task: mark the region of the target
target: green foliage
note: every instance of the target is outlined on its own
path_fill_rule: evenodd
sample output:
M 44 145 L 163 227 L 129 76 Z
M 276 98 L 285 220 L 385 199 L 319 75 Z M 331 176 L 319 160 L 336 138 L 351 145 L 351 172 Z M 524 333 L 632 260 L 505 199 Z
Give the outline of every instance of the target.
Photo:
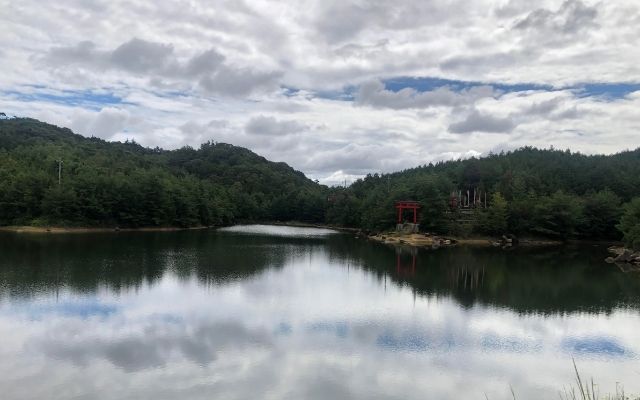
M 582 202 L 578 197 L 566 194 L 562 191 L 558 191 L 549 196 L 537 198 L 537 202 L 534 208 L 534 223 L 531 229 L 532 232 L 560 239 L 563 239 L 575 236 L 578 227 L 582 225 L 583 221 L 583 206 Z
M 621 201 L 619 196 L 609 189 L 607 189 L 587 195 L 584 201 L 584 212 L 585 224 L 582 230 L 586 236 L 598 239 L 619 239 L 619 233 L 616 228 L 616 225 L 620 219 L 622 212 Z
M 386 175 L 373 174 L 357 181 L 348 188 L 329 188 L 319 185 L 283 163 L 270 162 L 246 149 L 222 143 L 205 143 L 198 149 L 187 147 L 171 151 L 145 148 L 133 142 L 118 143 L 83 137 L 70 131 L 31 119 L 0 120 L 0 225 L 49 224 L 96 226 L 174 226 L 223 225 L 241 221 L 294 221 L 333 224 L 380 231 L 392 228 L 396 222 L 395 200 L 415 200 L 421 202 L 420 221 L 422 231 L 463 235 L 478 233 L 497 235 L 507 232 L 523 235 L 541 235 L 561 239 L 576 238 L 619 239 L 622 231 L 627 242 L 635 245 L 638 229 L 631 202 L 622 220 L 620 204 L 631 200 L 640 185 L 640 149 L 609 156 L 592 156 L 555 150 L 543 150 L 527 147 L 508 153 L 492 154 L 485 158 L 441 162 Z M 490 193 L 489 207 L 486 211 L 464 216 L 448 207 L 451 191 L 476 189 Z M 57 180 L 58 159 L 64 160 L 61 186 Z
M 491 195 L 491 206 L 486 211 L 482 213 L 479 220 L 477 229 L 482 232 L 493 235 L 501 235 L 507 232 L 508 226 L 508 203 L 499 191 Z
M 621 233 L 615 229 L 621 214 L 620 204 L 634 196 L 640 186 L 640 149 L 607 156 L 589 156 L 568 151 L 546 150 L 525 147 L 509 153 L 492 154 L 485 158 L 441 162 L 386 175 L 373 174 L 357 181 L 347 190 L 339 189 L 340 196 L 327 208 L 327 220 L 331 223 L 376 230 L 391 229 L 395 221 L 393 202 L 397 200 L 416 200 L 422 202 L 420 227 L 426 231 L 463 235 L 477 233 L 496 235 L 508 232 L 520 235 L 544 236 L 559 239 L 582 238 L 618 240 Z M 475 189 L 490 193 L 489 209 L 470 216 L 462 216 L 448 208 L 448 199 L 452 191 Z M 330 197 L 339 190 L 333 188 Z
M 0 225 L 57 225 L 138 227 L 143 226 L 198 226 L 223 225 L 242 220 L 295 220 L 305 222 L 322 222 L 325 218 L 327 188 L 316 184 L 285 164 L 270 162 L 246 149 L 222 143 L 205 143 L 197 150 L 187 147 L 172 151 L 145 148 L 133 142 L 116 143 L 75 135 L 71 131 L 30 119 L 0 120 Z M 63 159 L 61 185 L 58 184 L 58 159 Z
M 637 197 L 624 206 L 624 212 L 619 223 L 618 228 L 624 235 L 623 239 L 625 243 L 625 245 L 635 250 L 640 250 L 640 197 Z

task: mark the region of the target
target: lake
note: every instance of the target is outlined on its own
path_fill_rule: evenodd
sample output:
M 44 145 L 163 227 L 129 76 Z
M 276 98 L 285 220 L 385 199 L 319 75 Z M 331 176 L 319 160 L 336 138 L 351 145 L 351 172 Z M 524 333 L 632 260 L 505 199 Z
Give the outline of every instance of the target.
M 607 255 L 605 246 L 515 249 L 458 247 L 435 250 L 397 249 L 329 230 L 255 225 L 199 231 L 43 235 L 2 233 L 0 239 L 0 396 L 3 400 L 24 399 L 403 399 L 511 399 L 511 386 L 519 399 L 558 398 L 558 391 L 574 383 L 573 358 L 585 379 L 594 378 L 602 394 L 616 391 L 616 381 L 624 384 L 626 392 L 640 393 L 640 276 L 625 274 L 602 261 Z

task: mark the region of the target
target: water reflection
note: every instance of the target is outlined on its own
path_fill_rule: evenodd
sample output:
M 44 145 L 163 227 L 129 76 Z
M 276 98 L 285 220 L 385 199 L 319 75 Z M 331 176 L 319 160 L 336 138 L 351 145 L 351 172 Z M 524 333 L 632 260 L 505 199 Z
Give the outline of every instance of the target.
M 449 248 L 436 250 L 394 249 L 367 243 L 346 244 L 330 247 L 331 255 L 337 259 L 357 265 L 362 265 L 382 278 L 388 276 L 397 283 L 408 285 L 421 296 L 452 296 L 466 308 L 478 303 L 505 307 L 521 312 L 547 313 L 551 312 L 598 311 L 609 312 L 615 308 L 626 307 L 638 308 L 640 304 L 640 278 L 613 270 L 602 262 L 607 250 L 603 247 L 586 246 L 521 249 L 508 251 L 492 248 Z
M 615 390 L 615 381 L 626 382 L 628 391 L 637 391 L 640 315 L 638 281 L 601 262 L 603 249 L 593 247 L 545 251 L 529 250 L 509 252 L 493 249 L 443 249 L 432 252 L 390 248 L 355 239 L 347 235 L 301 231 L 298 237 L 292 228 L 254 227 L 226 232 L 123 233 L 88 236 L 0 236 L 0 385 L 5 399 L 68 398 L 116 399 L 121 398 L 292 398 L 321 399 L 332 398 L 483 398 L 485 392 L 491 399 L 510 398 L 509 384 L 515 388 L 520 398 L 556 397 L 558 388 L 572 382 L 571 357 L 607 389 Z
M 58 235 L 26 236 L 5 234 L 0 237 L 0 293 L 13 297 L 29 297 L 37 294 L 54 292 L 65 288 L 78 292 L 94 293 L 102 286 L 116 293 L 159 281 L 168 273 L 184 280 L 194 275 L 205 285 L 244 279 L 265 269 L 281 268 L 299 255 L 310 254 L 328 258 L 328 262 L 361 268 L 400 284 L 409 285 L 419 296 L 451 295 L 467 308 L 477 303 L 497 305 L 523 312 L 609 311 L 618 307 L 639 307 L 640 280 L 614 270 L 602 263 L 604 249 L 597 247 L 570 247 L 546 249 L 524 249 L 509 252 L 488 248 L 458 248 L 429 251 L 406 248 L 394 249 L 323 231 L 313 234 L 307 232 L 313 228 L 277 227 L 278 235 L 265 235 L 271 227 L 248 227 L 249 234 L 235 228 L 226 233 L 198 232 L 101 234 L 97 235 Z M 294 236 L 296 229 L 302 229 L 301 236 Z

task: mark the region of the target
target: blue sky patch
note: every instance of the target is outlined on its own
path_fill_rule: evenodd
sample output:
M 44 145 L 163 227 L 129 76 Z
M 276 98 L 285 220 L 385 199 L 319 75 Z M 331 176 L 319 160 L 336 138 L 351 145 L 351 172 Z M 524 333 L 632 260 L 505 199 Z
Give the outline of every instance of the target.
M 347 335 L 349 330 L 346 322 L 338 321 L 336 322 L 318 322 L 310 324 L 308 328 L 311 332 L 318 333 L 331 333 L 335 334 L 338 338 L 345 338 Z
M 489 335 L 481 338 L 481 344 L 482 348 L 488 351 L 501 351 L 519 353 L 529 353 L 539 351 L 541 348 L 541 344 L 535 341 L 526 339 L 512 337 L 503 337 L 495 335 Z
M 575 88 L 579 97 L 601 97 L 606 100 L 613 100 L 623 98 L 635 91 L 640 91 L 640 83 L 595 83 L 593 84 L 585 84 Z
M 587 97 L 596 96 L 611 100 L 622 98 L 635 91 L 640 91 L 640 83 L 586 83 L 563 87 L 554 87 L 550 85 L 544 85 L 531 83 L 509 84 L 490 82 L 464 81 L 424 77 L 418 78 L 406 77 L 390 78 L 383 81 L 387 90 L 396 92 L 406 88 L 411 88 L 419 92 L 431 91 L 443 87 L 447 87 L 455 91 L 460 91 L 479 86 L 490 86 L 505 93 L 528 91 L 551 91 L 568 89 L 573 90 L 581 97 Z
M 377 339 L 376 344 L 380 347 L 388 350 L 395 351 L 420 352 L 426 351 L 430 346 L 425 337 L 415 332 L 408 332 L 399 336 L 388 333 L 381 334 Z
M 117 312 L 119 308 L 115 305 L 102 303 L 98 300 L 94 298 L 90 298 L 85 300 L 71 301 L 67 301 L 56 303 L 44 303 L 46 304 L 30 303 L 12 307 L 13 311 L 27 314 L 32 319 L 38 320 L 45 316 L 52 315 L 60 315 L 70 317 L 78 317 L 84 319 L 95 316 L 105 318 Z
M 313 97 L 331 100 L 354 101 L 354 94 L 357 89 L 356 86 L 351 85 L 347 86 L 340 90 L 327 90 L 313 91 Z M 297 88 L 285 86 L 281 88 L 284 95 L 288 97 L 292 97 L 298 95 L 302 90 Z
M 394 92 L 409 88 L 419 93 L 431 91 L 446 87 L 454 91 L 458 92 L 481 86 L 492 86 L 495 90 L 505 93 L 509 93 L 529 91 L 545 91 L 570 90 L 574 92 L 577 97 L 597 97 L 605 101 L 611 101 L 623 98 L 633 92 L 640 91 L 640 83 L 589 83 L 560 87 L 530 83 L 509 84 L 503 83 L 455 80 L 429 77 L 405 77 L 382 79 L 386 90 Z M 112 92 L 88 90 L 69 90 L 53 91 L 42 85 L 27 85 L 29 91 L 9 90 L 0 92 L 4 96 L 11 97 L 16 100 L 26 102 L 40 101 L 74 107 L 80 107 L 96 111 L 106 106 L 134 104 L 124 100 Z M 317 98 L 344 101 L 354 101 L 358 86 L 350 85 L 338 90 L 313 91 L 313 96 Z M 179 91 L 168 91 L 166 92 L 151 92 L 155 96 L 163 98 L 186 97 L 190 93 Z M 285 96 L 290 97 L 298 95 L 302 90 L 292 87 L 282 87 L 282 92 Z
M 274 334 L 280 336 L 287 336 L 291 334 L 292 332 L 292 327 L 290 323 L 286 322 L 281 322 L 275 327 L 274 332 Z
M 387 90 L 396 92 L 406 88 L 411 88 L 419 92 L 431 91 L 443 87 L 447 87 L 455 91 L 460 91 L 479 86 L 490 86 L 505 93 L 538 90 L 552 90 L 553 88 L 548 85 L 541 85 L 529 83 L 513 84 L 487 83 L 471 81 L 450 80 L 448 79 L 424 77 L 399 77 L 388 79 L 383 81 Z
M 74 91 L 69 90 L 57 91 L 53 93 L 45 88 L 31 85 L 30 88 L 40 89 L 44 90 L 26 93 L 17 90 L 3 91 L 1 95 L 11 97 L 17 100 L 25 102 L 41 101 L 68 106 L 79 107 L 96 110 L 100 110 L 102 107 L 111 105 L 132 104 L 126 103 L 119 97 L 112 93 L 100 92 L 95 92 L 90 90 Z
M 633 353 L 618 343 L 615 339 L 603 337 L 588 337 L 584 338 L 573 338 L 565 339 L 560 346 L 566 351 L 572 354 L 587 356 L 614 357 L 632 357 Z
M 394 92 L 409 88 L 419 93 L 431 91 L 446 87 L 457 92 L 481 86 L 491 86 L 496 90 L 505 93 L 532 91 L 547 91 L 572 90 L 578 97 L 600 97 L 605 100 L 614 100 L 622 98 L 633 92 L 640 90 L 640 83 L 589 83 L 560 87 L 531 83 L 524 83 L 512 84 L 491 82 L 467 81 L 428 77 L 396 77 L 382 80 L 386 90 Z M 345 87 L 341 90 L 313 92 L 315 97 L 332 100 L 354 101 L 358 86 L 351 85 Z M 286 86 L 283 93 L 287 96 L 296 96 L 300 90 Z

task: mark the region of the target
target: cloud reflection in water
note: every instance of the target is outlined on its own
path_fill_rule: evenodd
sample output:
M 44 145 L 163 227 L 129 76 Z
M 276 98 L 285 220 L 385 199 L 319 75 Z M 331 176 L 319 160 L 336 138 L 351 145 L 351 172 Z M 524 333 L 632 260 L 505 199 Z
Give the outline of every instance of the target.
M 155 277 L 146 281 L 130 275 L 136 270 L 112 270 L 111 285 L 124 277 L 140 284 L 115 290 L 109 285 L 79 295 L 70 290 L 61 291 L 57 305 L 51 292 L 30 292 L 31 297 L 5 298 L 0 304 L 0 382 L 5 399 L 82 397 L 96 399 L 137 398 L 171 399 L 250 398 L 282 399 L 371 398 L 481 398 L 484 391 L 493 399 L 509 398 L 508 385 L 512 384 L 522 398 L 557 396 L 557 389 L 572 381 L 571 355 L 588 376 L 594 375 L 603 388 L 625 381 L 627 391 L 640 391 L 634 384 L 640 344 L 637 340 L 640 317 L 637 309 L 617 307 L 595 312 L 538 313 L 467 299 L 486 288 L 480 287 L 458 293 L 447 274 L 436 275 L 434 255 L 423 256 L 433 264 L 418 264 L 415 276 L 395 276 L 395 253 L 390 253 L 388 270 L 361 261 L 357 255 L 369 249 L 356 242 L 280 239 L 269 243 L 280 250 L 265 261 L 255 243 L 268 244 L 269 239 L 248 235 L 233 241 L 247 241 L 246 252 L 223 258 L 220 252 L 230 249 L 224 237 L 195 236 L 182 244 L 164 252 L 198 265 L 193 271 L 180 264 L 180 259 L 171 258 L 171 268 L 149 268 Z M 0 262 L 3 283 L 17 275 Z M 443 278 L 442 286 L 429 286 L 419 281 L 428 278 L 432 284 Z M 504 274 L 493 285 L 515 278 Z M 538 303 L 527 303 L 549 307 L 548 298 Z M 84 281 L 100 281 L 90 274 Z M 64 265 L 74 262 L 71 254 Z M 491 253 L 494 260 L 503 253 Z

